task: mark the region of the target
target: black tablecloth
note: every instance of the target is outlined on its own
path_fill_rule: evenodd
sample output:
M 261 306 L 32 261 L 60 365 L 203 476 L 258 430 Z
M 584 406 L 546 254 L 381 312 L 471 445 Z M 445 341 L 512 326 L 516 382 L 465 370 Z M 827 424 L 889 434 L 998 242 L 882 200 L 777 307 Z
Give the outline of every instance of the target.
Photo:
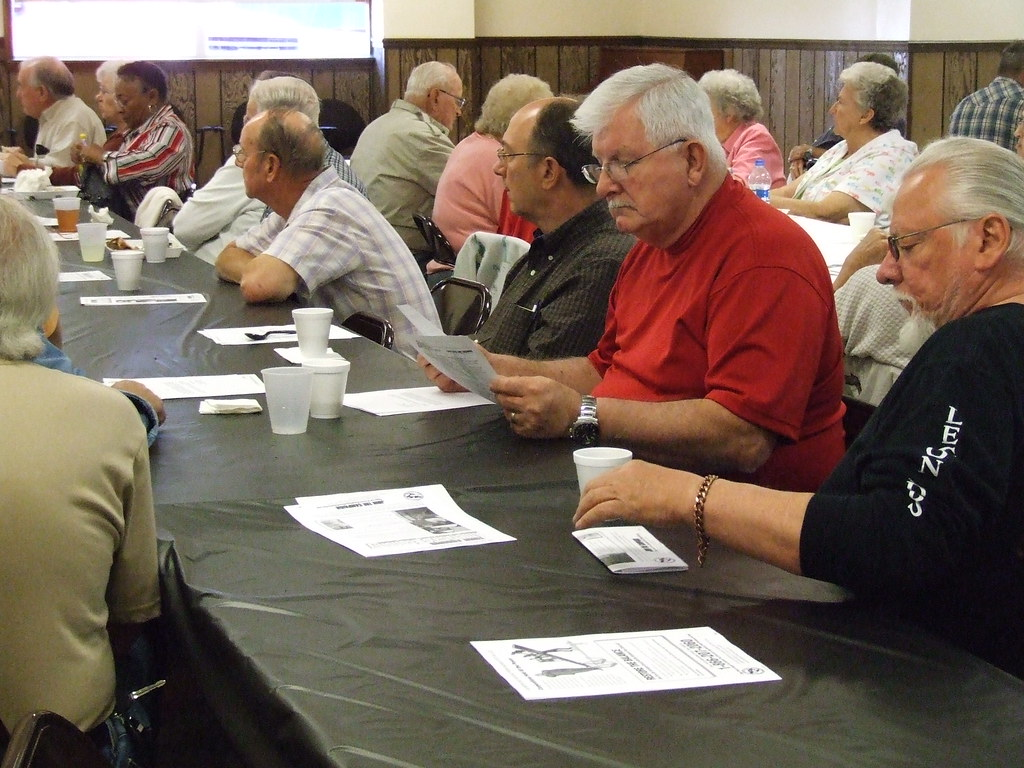
M 381 418 L 346 408 L 341 420 L 312 420 L 304 436 L 273 436 L 266 415 L 200 416 L 196 400 L 173 400 L 152 456 L 167 616 L 235 746 L 253 766 L 685 766 L 936 766 L 1016 765 L 1024 762 L 1024 684 L 829 585 L 795 577 L 714 546 L 706 569 L 652 576 L 614 577 L 570 536 L 570 519 L 578 497 L 568 440 L 526 441 L 511 435 L 496 406 Z M 209 303 L 122 307 L 81 307 L 79 296 L 118 294 L 113 281 L 62 284 L 65 350 L 95 378 L 247 373 L 284 362 L 269 345 L 220 347 L 197 333 L 201 328 L 287 323 L 292 303 L 251 307 L 206 264 L 187 254 L 161 265 L 144 265 L 143 293 L 203 292 Z M 648 694 L 524 702 L 471 648 L 470 641 L 704 626 L 710 626 L 783 677 L 780 682 Z M 518 539 L 511 543 L 367 560 L 302 528 L 282 508 L 296 496 L 428 484 L 443 483 L 464 510 Z M 361 339 L 331 343 L 352 362 L 349 392 L 426 384 L 413 362 Z M 692 533 L 666 530 L 659 537 L 693 563 Z M 80 263 L 76 244 L 60 244 L 65 269 L 112 269 Z

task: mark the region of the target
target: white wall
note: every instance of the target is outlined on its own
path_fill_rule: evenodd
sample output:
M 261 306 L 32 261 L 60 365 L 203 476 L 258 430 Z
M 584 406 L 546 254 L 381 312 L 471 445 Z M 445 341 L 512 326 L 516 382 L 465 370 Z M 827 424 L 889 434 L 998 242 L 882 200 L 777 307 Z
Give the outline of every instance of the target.
M 1024 38 L 1024 4 L 1019 0 L 989 0 L 973 5 L 961 0 L 913 0 L 911 19 L 911 41 L 1009 41 Z
M 1024 38 L 1024 6 L 1020 0 L 985 0 L 972 8 L 965 0 L 711 0 L 530 0 L 374 0 L 383 7 L 383 29 L 378 29 L 379 37 L 456 39 L 473 37 L 626 36 L 743 39 L 865 40 L 926 42 L 951 40 L 998 41 Z

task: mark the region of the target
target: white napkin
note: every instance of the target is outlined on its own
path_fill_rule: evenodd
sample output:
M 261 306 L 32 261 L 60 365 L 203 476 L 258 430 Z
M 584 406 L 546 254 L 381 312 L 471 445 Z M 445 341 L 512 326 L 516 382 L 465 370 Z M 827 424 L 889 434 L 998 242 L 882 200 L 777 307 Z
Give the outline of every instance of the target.
M 229 414 L 252 413 L 259 413 L 263 410 L 259 402 L 254 399 L 241 398 L 243 399 L 205 399 L 200 402 L 199 409 L 200 414 Z
M 14 192 L 28 193 L 33 192 L 38 192 L 51 187 L 50 176 L 52 169 L 48 167 L 40 169 L 26 169 L 21 171 L 17 174 L 13 188 Z
M 93 222 L 110 224 L 113 223 L 113 218 L 106 207 L 98 209 L 91 205 L 89 205 L 88 210 L 90 217 Z

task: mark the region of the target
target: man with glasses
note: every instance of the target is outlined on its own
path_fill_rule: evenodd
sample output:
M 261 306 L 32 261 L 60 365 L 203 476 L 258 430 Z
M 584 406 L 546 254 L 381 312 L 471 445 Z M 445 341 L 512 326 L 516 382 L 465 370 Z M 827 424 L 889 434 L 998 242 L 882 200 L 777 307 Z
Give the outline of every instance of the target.
M 351 157 L 352 168 L 365 184 L 369 198 L 412 250 L 426 253 L 429 249 L 413 220 L 413 213 L 431 217 L 438 181 L 454 146 L 449 135 L 467 103 L 463 95 L 463 83 L 452 65 L 432 60 L 414 68 L 409 76 L 404 97 L 395 101 L 388 112 L 371 122 L 362 132 Z
M 36 168 L 70 166 L 74 164 L 71 155 L 72 146 L 80 143 L 83 134 L 88 143 L 104 144 L 106 137 L 104 127 L 95 111 L 74 94 L 74 80 L 71 72 L 63 62 L 53 57 L 41 57 L 21 62 L 17 77 L 16 94 L 25 114 L 38 120 L 38 129 L 32 158 L 27 157 L 19 148 L 9 147 L 0 152 L 0 170 L 7 176 L 15 176 L 21 170 Z
M 513 212 L 537 225 L 538 230 L 528 252 L 509 270 L 500 299 L 475 338 L 489 351 L 537 359 L 549 359 L 585 354 L 593 349 L 603 330 L 608 296 L 622 261 L 636 240 L 631 236 L 618 232 L 603 201 L 598 199 L 593 186 L 583 177 L 582 165 L 593 160 L 587 143 L 570 124 L 579 102 L 566 97 L 535 101 L 515 112 L 504 134 L 494 170 L 505 184 Z
M 612 291 L 604 336 L 588 357 L 542 362 L 492 355 L 499 376 L 492 385 L 515 432 L 526 437 L 571 437 L 584 444 L 601 440 L 628 445 L 638 454 L 670 465 L 728 474 L 788 489 L 815 490 L 842 455 L 842 353 L 831 286 L 822 256 L 807 235 L 786 216 L 757 199 L 742 183 L 728 177 L 724 152 L 716 137 L 708 98 L 687 74 L 661 64 L 624 69 L 597 87 L 578 109 L 573 123 L 591 138 L 598 164 L 585 168 L 620 229 L 641 240 L 626 258 Z
M 395 330 L 395 349 L 411 357 L 414 353 L 411 340 L 415 330 L 397 307 L 407 303 L 438 324 L 436 308 L 408 248 L 368 200 L 324 162 L 325 139 L 317 124 L 301 111 L 275 108 L 254 117 L 244 126 L 234 159 L 242 171 L 246 194 L 267 204 L 274 212 L 223 249 L 215 265 L 218 277 L 238 284 L 247 302 L 281 302 L 293 294 L 313 306 L 332 307 L 339 322 L 360 311 L 389 321 Z
M 838 466 L 816 494 L 784 493 L 634 462 L 592 482 L 580 502 L 574 523 L 581 529 L 613 518 L 658 525 L 694 524 L 705 552 L 709 538 L 795 573 L 839 584 L 942 636 L 1019 677 L 1024 677 L 1020 640 L 1024 627 L 1024 308 L 1024 162 L 1009 151 L 979 139 L 949 138 L 929 145 L 909 167 L 894 202 L 889 251 L 878 270 L 878 280 L 893 285 L 903 301 L 938 327 L 906 368 Z

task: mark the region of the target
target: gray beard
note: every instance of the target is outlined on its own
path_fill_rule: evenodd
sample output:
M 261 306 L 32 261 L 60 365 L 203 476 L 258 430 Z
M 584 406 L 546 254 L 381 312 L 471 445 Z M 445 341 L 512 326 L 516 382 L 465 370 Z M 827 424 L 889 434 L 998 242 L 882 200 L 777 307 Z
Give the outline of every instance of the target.
M 936 329 L 936 324 L 915 308 L 899 330 L 898 345 L 901 351 L 912 357 Z

